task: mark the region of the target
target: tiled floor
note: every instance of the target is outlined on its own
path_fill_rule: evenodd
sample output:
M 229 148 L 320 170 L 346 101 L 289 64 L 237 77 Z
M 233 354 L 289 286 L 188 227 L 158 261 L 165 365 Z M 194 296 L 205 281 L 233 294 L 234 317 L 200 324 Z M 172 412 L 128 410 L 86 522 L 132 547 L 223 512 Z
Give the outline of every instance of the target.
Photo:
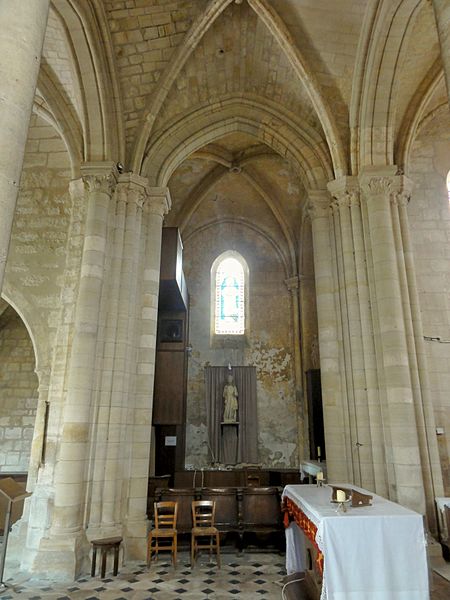
M 7 581 L 7 584 L 12 586 L 0 595 L 0 600 L 19 598 L 23 600 L 166 600 L 201 600 L 208 599 L 221 600 L 235 598 L 240 600 L 277 599 L 281 598 L 282 579 L 285 574 L 284 563 L 284 556 L 277 554 L 222 554 L 222 568 L 218 569 L 216 563 L 206 554 L 200 556 L 194 569 L 191 571 L 188 553 L 180 553 L 176 571 L 169 561 L 162 557 L 148 570 L 145 563 L 136 563 L 121 567 L 117 578 L 107 573 L 106 579 L 84 577 L 67 587 L 24 581 L 18 584 Z
M 22 579 L 18 575 L 12 580 L 6 582 L 9 586 L 0 596 L 0 600 L 10 600 L 16 598 L 23 600 L 179 600 L 202 600 L 207 599 L 222 600 L 235 598 L 239 600 L 281 600 L 283 583 L 285 572 L 283 555 L 266 553 L 222 554 L 222 568 L 218 570 L 215 560 L 211 562 L 208 555 L 201 555 L 195 567 L 191 572 L 188 553 L 184 552 L 179 555 L 178 567 L 174 570 L 170 562 L 162 557 L 148 569 L 145 563 L 135 563 L 121 567 L 118 576 L 114 578 L 108 571 L 106 579 L 84 577 L 69 586 L 55 585 Z M 434 573 L 431 600 L 447 600 L 450 596 L 450 583 L 438 575 Z M 291 588 L 286 598 L 300 600 L 306 598 L 303 586 L 300 584 Z

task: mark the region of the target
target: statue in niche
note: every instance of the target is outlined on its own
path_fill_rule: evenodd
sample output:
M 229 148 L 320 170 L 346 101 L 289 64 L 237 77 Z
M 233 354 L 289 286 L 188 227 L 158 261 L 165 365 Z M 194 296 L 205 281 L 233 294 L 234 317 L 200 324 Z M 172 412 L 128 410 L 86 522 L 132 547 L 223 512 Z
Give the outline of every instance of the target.
M 227 376 L 227 382 L 224 387 L 223 394 L 224 401 L 224 405 L 223 422 L 228 423 L 237 423 L 238 399 L 238 392 L 237 388 L 234 383 L 233 377 L 231 374 Z
M 311 348 L 310 353 L 311 365 L 313 369 L 319 369 L 320 367 L 320 363 L 319 344 L 317 335 L 314 335 L 314 336 L 311 342 Z

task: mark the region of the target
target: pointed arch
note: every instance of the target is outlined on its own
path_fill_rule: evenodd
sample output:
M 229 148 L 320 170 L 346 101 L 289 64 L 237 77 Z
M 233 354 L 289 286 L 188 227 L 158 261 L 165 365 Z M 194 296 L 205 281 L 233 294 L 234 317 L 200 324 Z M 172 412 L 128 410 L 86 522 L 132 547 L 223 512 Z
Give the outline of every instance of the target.
M 333 167 L 326 143 L 313 128 L 304 123 L 298 123 L 292 114 L 279 105 L 262 98 L 241 94 L 228 96 L 222 100 L 201 106 L 182 118 L 175 118 L 158 134 L 148 150 L 143 164 L 142 173 L 155 186 L 166 185 L 175 168 L 192 153 L 227 134 L 237 131 L 248 133 L 284 158 L 290 160 L 295 166 L 305 186 L 312 189 L 323 188 L 333 176 Z
M 124 127 L 121 120 L 122 110 L 109 29 L 103 3 L 99 0 L 51 0 L 54 10 L 64 27 L 69 46 L 73 55 L 77 77 L 83 94 L 82 100 L 84 117 L 83 128 L 84 145 L 83 150 L 83 161 L 124 160 L 125 154 Z
M 36 312 L 31 304 L 26 299 L 23 294 L 13 287 L 6 281 L 0 296 L 14 309 L 21 319 L 30 337 L 32 343 L 35 359 L 36 366 L 35 370 L 38 375 L 42 369 L 47 367 L 49 363 L 49 355 L 47 351 L 42 348 L 38 340 L 44 340 L 48 334 L 45 328 L 39 322 L 34 322 L 31 316 Z
M 151 100 L 144 113 L 144 117 L 138 129 L 141 133 L 137 139 L 132 155 L 131 164 L 132 171 L 136 173 L 140 173 L 142 168 L 142 164 L 144 160 L 145 148 L 149 139 L 156 118 L 175 80 L 188 59 L 197 46 L 204 35 L 215 21 L 234 0 L 211 0 L 204 12 L 197 17 L 183 41 L 183 42 L 175 52 L 168 67 L 165 71 L 162 78 L 158 84 L 158 90 L 155 95 Z
M 295 44 L 282 20 L 266 0 L 248 0 L 248 4 L 271 32 L 306 89 L 316 111 L 324 131 L 332 161 L 334 176 L 344 175 L 347 171 L 346 158 L 338 130 L 330 109 L 320 91 L 320 87 L 311 69 Z M 182 44 L 175 53 L 167 70 L 158 87 L 158 91 L 145 111 L 145 116 L 140 125 L 141 133 L 133 150 L 132 165 L 133 172 L 141 172 L 145 158 L 145 147 L 151 135 L 154 123 L 163 103 L 182 68 L 205 34 L 216 20 L 233 0 L 212 0 L 204 12 L 195 21 Z
M 408 174 L 410 152 L 421 121 L 423 119 L 427 106 L 438 86 L 444 81 L 444 75 L 441 60 L 437 59 L 419 86 L 410 102 L 405 114 L 399 130 L 400 132 L 395 155 L 396 163 Z
M 293 232 L 284 213 L 279 205 L 272 199 L 275 195 L 271 193 L 270 186 L 263 176 L 251 169 L 246 161 L 247 166 L 241 172 L 241 174 L 262 199 L 271 212 L 275 220 L 282 232 L 286 245 L 289 261 L 288 276 L 292 276 L 296 271 L 296 262 L 295 241 Z M 179 215 L 179 224 L 180 232 L 183 233 L 193 215 L 213 186 L 229 173 L 229 170 L 224 168 L 219 164 L 206 175 L 192 191 L 186 201 Z
M 83 147 L 83 136 L 82 127 L 77 115 L 73 108 L 68 104 L 55 83 L 56 76 L 49 65 L 41 64 L 41 68 L 39 74 L 37 88 L 49 109 L 47 109 L 35 101 L 33 110 L 54 127 L 64 141 L 70 157 L 72 172 L 72 177 L 75 179 L 80 176 L 79 169 L 82 159 Z
M 351 145 L 351 170 L 354 175 L 365 166 L 394 165 L 394 123 L 396 112 L 397 89 L 399 80 L 398 73 L 401 67 L 405 52 L 422 0 L 372 0 L 368 7 L 358 47 L 358 61 L 355 67 L 350 111 Z
M 211 228 L 212 228 L 224 225 L 239 225 L 248 229 L 256 233 L 268 243 L 273 249 L 280 263 L 283 267 L 285 278 L 289 278 L 289 266 L 285 256 L 276 240 L 270 235 L 254 223 L 242 217 L 235 217 L 231 218 L 219 218 L 204 224 L 194 230 L 186 236 L 184 236 L 184 243 L 187 244 L 190 239 L 203 232 Z
M 283 21 L 270 4 L 265 0 L 247 0 L 250 5 L 272 34 L 282 49 L 300 81 L 305 87 L 324 131 L 328 146 L 332 159 L 334 172 L 336 177 L 341 176 L 347 173 L 347 165 L 346 156 L 335 120 L 332 116 L 332 112 L 321 92 L 316 77 L 298 48 Z

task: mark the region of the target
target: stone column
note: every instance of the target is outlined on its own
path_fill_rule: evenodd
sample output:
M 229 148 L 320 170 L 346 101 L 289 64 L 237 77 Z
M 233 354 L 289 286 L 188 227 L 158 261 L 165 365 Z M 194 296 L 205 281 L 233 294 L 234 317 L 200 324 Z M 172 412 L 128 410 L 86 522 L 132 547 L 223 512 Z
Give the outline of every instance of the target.
M 354 210 L 354 205 L 358 196 L 359 183 L 355 178 L 344 177 L 330 183 L 328 187 L 335 200 L 334 218 L 337 261 L 337 271 L 340 300 L 344 362 L 346 370 L 346 398 L 342 398 L 348 413 L 348 435 L 351 441 L 351 452 L 353 459 L 353 482 L 371 490 L 375 487 L 373 467 L 372 445 L 368 404 L 364 346 L 362 335 L 362 318 L 359 293 L 358 278 L 361 274 L 361 256 L 356 256 L 353 233 L 354 229 L 358 232 L 361 227 L 361 222 Z
M 367 212 L 368 241 L 370 244 L 375 300 L 371 305 L 377 314 L 377 325 L 375 333 L 381 356 L 379 377 L 385 388 L 385 415 L 384 429 L 387 433 L 386 458 L 390 498 L 425 514 L 425 501 L 419 444 L 410 369 L 410 360 L 405 329 L 405 319 L 391 209 L 391 196 L 400 191 L 404 183 L 402 176 L 393 176 L 386 172 L 369 172 L 361 177 L 362 190 Z
M 336 303 L 334 276 L 334 262 L 332 248 L 330 196 L 326 190 L 322 191 L 311 191 L 308 195 L 308 210 L 312 223 L 317 310 L 319 334 L 320 362 L 324 421 L 327 457 L 327 469 L 331 480 L 348 481 L 352 478 L 348 467 L 350 461 L 347 444 L 342 403 L 341 365 L 340 346 L 338 328 L 338 313 Z
M 422 322 L 416 278 L 413 252 L 410 235 L 407 207 L 411 194 L 412 184 L 392 197 L 392 211 L 394 227 L 394 235 L 397 246 L 398 265 L 405 308 L 405 327 L 407 334 L 408 349 L 410 358 L 410 370 L 413 389 L 417 427 L 427 509 L 428 525 L 433 534 L 438 534 L 435 498 L 444 495 L 444 491 L 438 447 L 435 432 L 435 419 L 430 394 L 429 378 L 424 343 Z
M 26 141 L 36 86 L 49 9 L 49 0 L 21 0 L 19 8 L 17 0 L 1 0 L 0 5 L 0 21 L 1 25 L 0 38 L 0 130 L 2 134 L 2 144 L 0 148 L 0 292 L 2 286 L 22 168 Z
M 86 185 L 87 210 L 79 287 L 76 303 L 73 339 L 67 377 L 67 392 L 63 410 L 61 436 L 59 442 L 59 451 L 54 480 L 54 505 L 50 536 L 41 540 L 40 555 L 36 560 L 36 567 L 44 573 L 50 573 L 73 578 L 83 569 L 82 561 L 87 558 L 85 533 L 86 489 L 88 478 L 90 435 L 93 418 L 93 407 L 95 403 L 97 361 L 103 350 L 98 347 L 98 328 L 103 288 L 106 278 L 105 269 L 110 211 L 115 208 L 110 199 L 117 179 L 117 174 L 112 163 L 91 163 L 82 166 L 82 175 Z
M 137 368 L 134 402 L 129 408 L 127 417 L 129 474 L 126 515 L 124 532 L 127 538 L 128 557 L 143 560 L 146 555 L 147 520 L 146 513 L 148 476 L 149 470 L 155 363 L 158 300 L 160 273 L 162 229 L 164 215 L 170 210 L 171 200 L 168 188 L 151 188 L 146 189 L 147 197 L 144 202 L 142 224 L 141 301 L 141 311 L 138 315 Z
M 295 394 L 297 410 L 298 436 L 297 447 L 299 465 L 303 457 L 303 438 L 305 431 L 305 413 L 303 400 L 302 377 L 301 344 L 300 329 L 299 287 L 299 276 L 289 277 L 285 282 L 291 297 L 292 314 L 293 322 L 294 365 L 295 387 Z
M 446 0 L 432 0 L 440 45 L 441 49 L 441 57 L 443 65 L 446 82 L 448 97 L 450 104 L 450 3 Z
M 59 443 L 61 435 L 63 409 L 66 391 L 66 374 L 68 370 L 74 322 L 75 307 L 80 276 L 80 269 L 83 246 L 86 209 L 85 208 L 85 187 L 82 179 L 70 181 L 69 190 L 72 202 L 70 223 L 66 249 L 66 257 L 58 324 L 53 346 L 53 352 L 48 383 L 49 388 L 47 393 L 44 372 L 39 372 L 40 389 L 43 384 L 43 399 L 47 406 L 41 405 L 42 413 L 45 407 L 48 411 L 48 420 L 45 440 L 42 440 L 43 428 L 39 426 L 36 418 L 37 435 L 33 443 L 32 457 L 27 484 L 34 492 L 26 502 L 27 508 L 26 520 L 16 541 L 12 535 L 10 543 L 14 540 L 14 548 L 10 544 L 8 553 L 11 558 L 20 562 L 21 571 L 40 571 L 39 558 L 36 565 L 35 560 L 38 555 L 42 538 L 48 538 L 54 501 L 54 472 L 58 457 Z M 46 569 L 51 562 L 46 554 L 41 561 Z M 41 462 L 42 454 L 42 443 L 45 443 L 45 460 Z
M 114 357 L 114 371 L 108 427 L 106 464 L 105 468 L 102 513 L 102 528 L 120 523 L 123 511 L 121 506 L 123 481 L 125 477 L 126 465 L 123 457 L 126 445 L 126 429 L 122 424 L 127 422 L 129 408 L 133 405 L 136 370 L 139 302 L 137 302 L 140 276 L 139 270 L 142 230 L 141 232 L 143 204 L 146 197 L 146 179 L 130 174 L 120 175 L 117 193 L 121 201 L 126 200 L 125 225 L 117 316 L 117 330 Z
M 364 362 L 364 369 L 368 416 L 368 421 L 372 470 L 375 486 L 368 488 L 383 496 L 388 496 L 385 454 L 385 441 L 383 431 L 383 421 L 378 382 L 378 375 L 376 353 L 374 342 L 374 327 L 371 306 L 369 282 L 369 276 L 367 268 L 367 257 L 365 245 L 363 220 L 360 200 L 359 185 L 357 191 L 353 186 L 350 194 L 351 232 L 353 239 L 353 248 L 355 260 L 357 293 L 360 313 L 362 351 Z M 362 446 L 360 454 L 365 454 L 366 449 Z M 363 483 L 366 487 L 366 483 L 363 476 Z

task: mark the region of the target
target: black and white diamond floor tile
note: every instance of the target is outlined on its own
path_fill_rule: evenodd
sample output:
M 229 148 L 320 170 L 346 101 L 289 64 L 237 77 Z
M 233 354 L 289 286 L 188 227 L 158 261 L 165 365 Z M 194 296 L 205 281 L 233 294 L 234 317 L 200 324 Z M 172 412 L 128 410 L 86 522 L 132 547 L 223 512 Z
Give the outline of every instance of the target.
M 189 567 L 189 553 L 180 553 L 177 568 L 173 568 L 169 561 L 162 557 L 148 569 L 145 563 L 134 563 L 122 566 L 116 578 L 109 573 L 105 579 L 83 577 L 65 587 L 60 584 L 51 585 L 48 581 L 22 580 L 14 587 L 14 577 L 6 582 L 9 587 L 0 596 L 0 600 L 12 600 L 18 598 L 22 600 L 222 600 L 236 598 L 240 600 L 277 600 L 281 597 L 280 573 L 284 573 L 284 557 L 278 554 L 261 554 L 222 555 L 222 569 L 218 568 L 215 562 L 211 562 L 208 556 L 200 556 L 193 570 Z

